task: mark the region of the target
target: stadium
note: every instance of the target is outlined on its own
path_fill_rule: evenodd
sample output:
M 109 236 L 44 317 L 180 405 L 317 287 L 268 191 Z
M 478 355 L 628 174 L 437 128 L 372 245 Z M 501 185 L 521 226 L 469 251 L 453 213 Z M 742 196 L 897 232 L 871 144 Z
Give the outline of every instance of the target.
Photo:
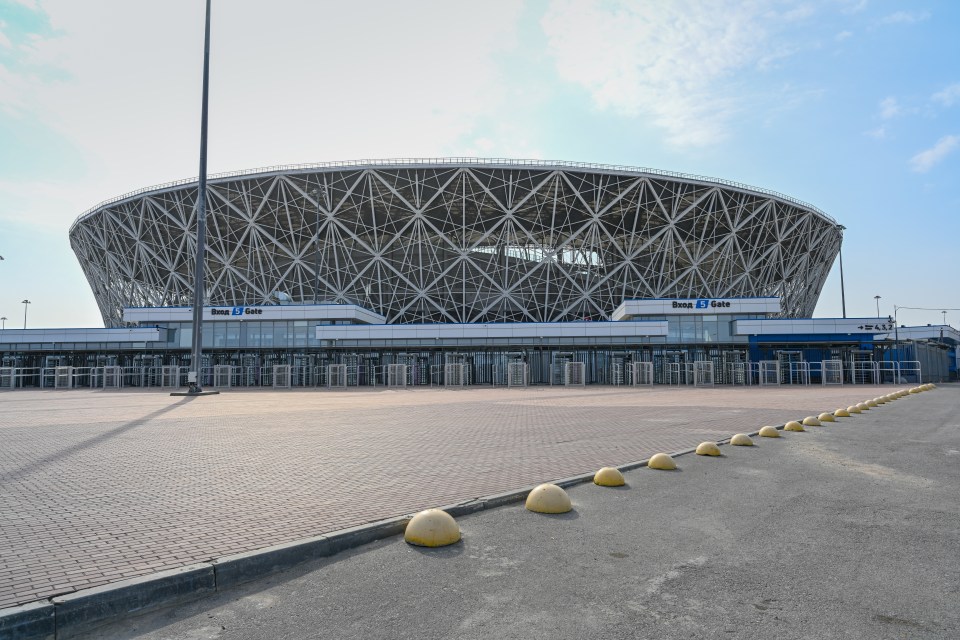
M 554 322 L 607 319 L 624 299 L 779 297 L 783 316 L 809 317 L 840 247 L 842 232 L 836 221 L 814 207 L 783 195 L 734 183 L 643 169 L 566 163 L 446 160 L 340 164 L 281 168 L 212 178 L 208 184 L 208 229 L 205 291 L 211 306 L 269 305 L 278 298 L 298 304 L 356 304 L 385 317 L 388 323 Z M 188 306 L 191 302 L 197 182 L 187 182 L 150 189 L 102 204 L 77 219 L 70 232 L 71 243 L 96 297 L 106 326 L 122 326 L 125 307 Z
M 957 332 L 950 327 L 898 328 L 892 318 L 810 318 L 839 251 L 844 227 L 818 208 L 780 193 L 722 180 L 642 168 L 563 162 L 463 159 L 346 162 L 276 167 L 211 176 L 208 181 L 201 383 L 206 386 L 340 387 L 359 386 L 585 384 L 843 384 L 945 379 L 956 368 Z M 119 196 L 82 214 L 70 228 L 70 241 L 102 314 L 105 329 L 7 330 L 0 333 L 0 387 L 182 386 L 190 369 L 198 180 L 184 180 Z

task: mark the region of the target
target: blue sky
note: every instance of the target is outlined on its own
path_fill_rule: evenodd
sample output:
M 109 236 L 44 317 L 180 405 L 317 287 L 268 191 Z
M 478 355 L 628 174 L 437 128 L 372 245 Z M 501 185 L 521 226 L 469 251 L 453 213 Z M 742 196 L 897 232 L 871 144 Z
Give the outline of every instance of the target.
M 721 178 L 772 189 L 816 205 L 847 227 L 843 249 L 848 316 L 875 316 L 877 294 L 883 316 L 900 306 L 960 309 L 960 251 L 960 3 L 880 0 L 579 2 L 570 0 L 459 2 L 363 2 L 214 0 L 209 170 L 215 172 L 293 163 L 372 158 L 462 156 L 556 159 L 650 167 Z M 103 200 L 143 187 L 197 175 L 203 0 L 166 0 L 162 3 L 110 0 L 0 0 L 0 256 L 0 313 L 9 328 L 23 326 L 24 298 L 30 298 L 28 326 L 101 326 L 100 313 L 68 242 L 68 229 L 78 215 Z M 817 316 L 841 315 L 839 275 L 836 264 L 818 305 Z M 899 317 L 908 324 L 939 323 L 940 311 L 905 311 Z M 960 325 L 960 311 L 951 311 L 947 322 Z

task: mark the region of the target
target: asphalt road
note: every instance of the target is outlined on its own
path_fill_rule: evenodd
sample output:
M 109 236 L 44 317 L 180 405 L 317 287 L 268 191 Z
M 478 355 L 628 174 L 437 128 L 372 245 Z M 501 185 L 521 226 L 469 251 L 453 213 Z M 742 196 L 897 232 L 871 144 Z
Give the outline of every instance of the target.
M 722 446 L 723 458 L 681 456 L 675 473 L 643 468 L 626 474 L 628 486 L 619 490 L 582 485 L 569 489 L 575 511 L 561 516 L 537 515 L 517 504 L 460 518 L 463 542 L 440 550 L 422 550 L 392 538 L 177 608 L 123 621 L 98 631 L 95 637 L 260 639 L 313 638 L 477 638 L 845 638 L 960 638 L 960 386 L 953 385 L 897 401 L 835 424 L 773 439 L 755 438 L 755 448 Z

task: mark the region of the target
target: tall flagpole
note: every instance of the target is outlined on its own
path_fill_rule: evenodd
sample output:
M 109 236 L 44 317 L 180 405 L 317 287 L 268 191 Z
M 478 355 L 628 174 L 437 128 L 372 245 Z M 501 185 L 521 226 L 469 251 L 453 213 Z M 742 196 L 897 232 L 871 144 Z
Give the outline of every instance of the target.
M 202 102 L 199 177 L 197 209 L 197 222 L 196 257 L 194 275 L 192 338 L 192 348 L 190 370 L 188 377 L 190 396 L 203 393 L 200 382 L 201 355 L 202 349 L 202 329 L 204 298 L 204 283 L 205 225 L 207 196 L 206 192 L 207 172 L 208 89 L 209 81 L 210 28 L 211 16 L 211 0 L 206 0 L 206 13 L 203 70 Z

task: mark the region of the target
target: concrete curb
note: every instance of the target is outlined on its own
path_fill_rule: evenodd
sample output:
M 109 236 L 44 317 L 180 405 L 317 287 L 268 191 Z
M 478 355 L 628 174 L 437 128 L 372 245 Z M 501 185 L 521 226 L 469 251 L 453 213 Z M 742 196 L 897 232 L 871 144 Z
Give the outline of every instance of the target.
M 56 635 L 54 605 L 48 601 L 39 601 L 8 608 L 0 609 L 0 637 L 11 640 L 55 639 Z
M 87 633 L 112 620 L 133 614 L 139 614 L 192 600 L 288 569 L 308 561 L 331 556 L 340 552 L 403 533 L 411 514 L 336 531 L 314 537 L 214 559 L 210 561 L 117 582 L 7 609 L 0 610 L 0 638 L 14 640 L 61 640 Z M 454 518 L 523 501 L 536 484 L 526 487 L 439 507 Z M 552 483 L 565 488 L 594 481 L 594 471 L 556 480 Z M 647 466 L 647 459 L 616 466 L 622 473 Z M 694 453 L 696 447 L 673 452 L 669 456 L 677 457 Z M 717 444 L 727 444 L 730 438 L 724 438 Z M 748 435 L 758 436 L 759 430 Z
M 56 628 L 56 636 L 58 640 L 77 636 L 120 616 L 146 612 L 174 604 L 185 602 L 215 591 L 215 578 L 213 566 L 207 562 L 192 565 L 108 584 L 52 598 Z

